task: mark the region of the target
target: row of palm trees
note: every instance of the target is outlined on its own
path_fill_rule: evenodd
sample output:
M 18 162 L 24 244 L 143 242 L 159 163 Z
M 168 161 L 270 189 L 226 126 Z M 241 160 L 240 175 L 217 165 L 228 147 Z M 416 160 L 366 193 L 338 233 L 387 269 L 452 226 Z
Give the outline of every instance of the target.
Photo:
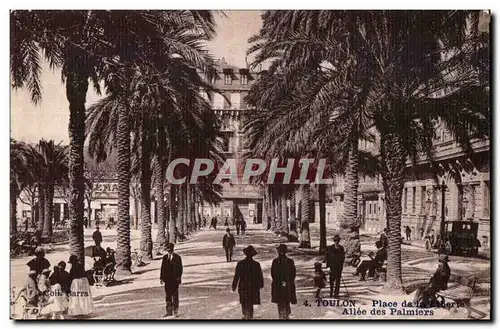
M 90 153 L 98 161 L 106 159 L 110 152 L 116 152 L 118 184 L 118 215 L 116 259 L 118 273 L 129 274 L 131 265 L 129 203 L 131 179 L 135 173 L 139 180 L 142 220 L 141 249 L 148 257 L 152 251 L 150 200 L 151 196 L 151 183 L 155 184 L 156 200 L 159 204 L 160 228 L 157 240 L 161 245 L 166 238 L 164 229 L 166 225 L 165 203 L 165 165 L 174 157 L 208 157 L 217 161 L 222 159 L 217 142 L 218 122 L 200 92 L 217 92 L 205 81 L 212 81 L 216 73 L 215 62 L 204 46 L 215 34 L 214 12 L 204 10 L 154 11 L 107 11 L 74 10 L 70 11 L 11 11 L 11 75 L 13 88 L 27 87 L 35 104 L 43 97 L 40 82 L 41 60 L 47 60 L 51 67 L 61 68 L 69 106 L 69 235 L 70 253 L 80 259 L 84 258 L 83 224 L 85 180 L 84 175 L 84 144 L 87 139 Z M 179 216 L 169 218 L 177 218 L 179 231 L 187 230 L 189 215 L 183 217 L 185 203 L 189 206 L 188 213 L 193 213 L 190 200 L 216 201 L 220 188 L 205 181 L 194 187 L 188 185 L 170 188 L 170 199 L 179 201 Z M 89 81 L 99 94 L 104 89 L 106 96 L 96 104 L 87 109 L 85 104 Z
M 17 233 L 17 201 L 22 191 L 28 188 L 35 193 L 39 208 L 39 219 L 37 223 L 37 228 L 45 236 L 49 238 L 53 235 L 52 221 L 53 215 L 53 201 L 56 186 L 64 183 L 67 178 L 68 169 L 67 152 L 67 147 L 56 143 L 52 140 L 48 141 L 42 139 L 35 145 L 33 145 L 11 139 L 10 144 L 10 191 L 11 223 L 10 227 L 11 233 Z M 34 214 L 34 204 L 32 204 L 32 214 Z
M 326 11 L 268 11 L 263 14 L 263 25 L 259 33 L 250 40 L 254 44 L 248 52 L 256 55 L 255 64 L 270 62 L 269 71 L 253 87 L 246 101 L 260 109 L 251 115 L 245 126 L 249 142 L 250 156 L 264 158 L 329 158 L 328 173 L 330 177 L 341 174 L 345 177 L 344 212 L 340 219 L 346 245 L 359 246 L 359 229 L 361 224 L 358 218 L 358 176 L 361 171 L 381 174 L 384 189 L 389 242 L 386 291 L 402 291 L 400 234 L 401 230 L 402 196 L 408 161 L 414 164 L 421 159 L 433 160 L 432 142 L 435 120 L 442 120 L 467 152 L 472 152 L 471 138 L 489 138 L 489 53 L 488 14 L 477 11 Z M 275 200 L 286 197 L 286 191 L 281 188 L 270 187 L 269 208 L 276 214 Z M 362 152 L 357 145 L 364 140 L 375 143 L 379 150 L 373 154 Z M 302 200 L 310 199 L 309 185 L 300 185 Z M 302 207 L 302 224 L 308 224 L 307 207 Z M 324 188 L 321 188 L 319 200 L 324 200 Z M 306 235 L 301 246 L 308 247 Z M 319 220 L 324 224 L 324 210 Z

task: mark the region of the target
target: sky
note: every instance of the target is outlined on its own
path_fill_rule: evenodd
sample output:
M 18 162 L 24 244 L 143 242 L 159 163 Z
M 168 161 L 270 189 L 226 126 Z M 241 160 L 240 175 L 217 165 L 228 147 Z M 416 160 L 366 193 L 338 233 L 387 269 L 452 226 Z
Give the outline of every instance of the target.
M 65 88 L 61 81 L 61 75 L 60 70 L 51 70 L 46 62 L 42 66 L 42 73 L 41 77 L 43 97 L 42 101 L 36 105 L 31 103 L 29 95 L 25 89 L 11 90 L 11 137 L 25 142 L 36 142 L 42 138 L 65 143 L 69 142 L 68 134 L 69 104 L 66 99 Z M 215 58 L 224 58 L 230 64 L 241 67 L 245 67 L 245 58 L 248 47 L 247 39 L 258 32 L 261 25 L 260 11 L 224 11 L 226 15 L 216 14 L 217 32 L 217 37 L 209 43 L 208 47 Z M 90 106 L 100 98 L 89 85 L 86 106 Z M 248 61 L 253 60 L 250 55 Z

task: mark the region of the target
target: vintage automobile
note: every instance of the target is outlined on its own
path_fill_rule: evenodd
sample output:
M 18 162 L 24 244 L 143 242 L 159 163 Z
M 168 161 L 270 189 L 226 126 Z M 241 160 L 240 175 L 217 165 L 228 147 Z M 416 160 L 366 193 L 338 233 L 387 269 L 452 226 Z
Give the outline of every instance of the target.
M 478 223 L 470 221 L 445 221 L 443 227 L 442 234 L 437 236 L 436 239 L 432 239 L 431 237 L 427 236 L 425 241 L 426 249 L 430 251 L 432 249 L 437 249 L 446 254 L 466 254 L 475 257 L 478 253 L 478 249 L 481 245 L 479 239 L 477 238 L 478 234 Z

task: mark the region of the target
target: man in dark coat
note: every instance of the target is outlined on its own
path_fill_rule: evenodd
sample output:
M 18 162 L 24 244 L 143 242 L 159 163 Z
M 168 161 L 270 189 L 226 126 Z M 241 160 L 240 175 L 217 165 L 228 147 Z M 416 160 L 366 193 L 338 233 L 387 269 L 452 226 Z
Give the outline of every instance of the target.
M 341 278 L 345 256 L 345 251 L 343 247 L 339 244 L 340 240 L 340 235 L 335 235 L 333 239 L 334 243 L 333 245 L 329 246 L 323 262 L 325 262 L 326 266 L 330 268 L 330 275 L 329 279 L 330 287 L 330 297 L 338 297 L 339 293 Z M 334 286 L 335 282 L 335 291 L 333 294 Z
M 226 257 L 226 261 L 231 263 L 232 259 L 233 249 L 235 245 L 235 240 L 234 236 L 230 233 L 230 229 L 228 228 L 227 227 L 226 232 L 226 233 L 223 238 L 223 248 L 225 249 Z
M 355 274 L 360 274 L 360 281 L 365 281 L 366 273 L 368 270 L 368 276 L 373 277 L 376 269 L 382 267 L 387 258 L 387 251 L 383 246 L 381 241 L 376 241 L 377 253 L 370 252 L 374 256 L 369 255 L 372 260 L 370 261 L 363 261 L 358 267 Z
M 296 269 L 293 260 L 286 256 L 287 250 L 287 246 L 283 244 L 280 244 L 277 249 L 278 253 L 278 257 L 273 260 L 271 268 L 272 284 L 272 302 L 277 303 L 279 318 L 282 319 L 288 319 L 291 313 L 290 304 L 296 304 L 297 302 L 295 284 Z
M 387 236 L 388 230 L 387 228 L 384 228 L 382 234 L 380 236 L 379 241 L 381 241 L 383 248 L 387 249 L 388 245 L 388 240 Z
M 253 319 L 253 305 L 257 305 L 260 304 L 260 289 L 262 289 L 264 285 L 263 275 L 260 264 L 256 261 L 252 259 L 257 253 L 253 247 L 250 245 L 243 250 L 243 251 L 247 258 L 238 262 L 235 271 L 232 284 L 232 290 L 235 291 L 237 287 L 240 299 L 240 303 L 242 307 L 243 319 Z
M 95 231 L 93 233 L 92 237 L 94 241 L 96 246 L 99 247 L 100 247 L 103 240 L 101 232 L 99 230 L 99 226 L 97 226 Z
M 173 311 L 174 315 L 178 316 L 179 298 L 178 291 L 183 271 L 182 260 L 180 256 L 173 252 L 174 248 L 174 243 L 169 243 L 166 248 L 167 254 L 163 256 L 160 275 L 160 284 L 164 284 L 166 299 L 166 316 L 171 316 Z

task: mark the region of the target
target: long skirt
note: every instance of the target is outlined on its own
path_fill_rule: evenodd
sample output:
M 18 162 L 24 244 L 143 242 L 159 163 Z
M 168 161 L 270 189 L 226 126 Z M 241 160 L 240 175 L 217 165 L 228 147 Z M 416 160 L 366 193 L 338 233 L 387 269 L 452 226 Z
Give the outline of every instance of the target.
M 69 297 L 69 303 L 68 314 L 73 316 L 78 315 L 87 315 L 93 313 L 93 302 L 89 282 L 85 276 L 84 278 L 79 278 L 72 281 L 70 294 Z
M 65 311 L 68 307 L 68 300 L 66 294 L 62 292 L 62 289 L 60 284 L 56 284 L 51 287 L 51 298 L 52 302 L 51 309 L 52 312 L 61 312 Z

